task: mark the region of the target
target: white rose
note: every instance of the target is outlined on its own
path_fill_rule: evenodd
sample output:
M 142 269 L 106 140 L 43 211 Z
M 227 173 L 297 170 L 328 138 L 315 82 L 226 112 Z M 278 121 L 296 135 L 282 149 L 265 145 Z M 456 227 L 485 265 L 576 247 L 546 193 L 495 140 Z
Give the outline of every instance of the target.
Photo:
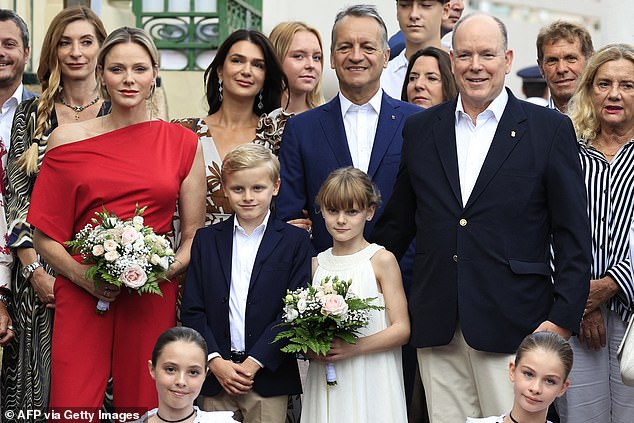
M 294 308 L 290 307 L 286 307 L 288 308 L 285 308 L 285 320 L 288 324 L 289 323 L 295 320 L 299 315 L 298 311 Z
M 104 241 L 103 245 L 106 252 L 113 252 L 117 250 L 118 244 L 113 240 L 112 240 L 109 239 Z
M 143 249 L 145 246 L 145 244 L 142 238 L 139 238 L 134 242 L 133 247 L 135 251 L 139 251 Z
M 92 251 L 93 256 L 98 257 L 104 254 L 105 250 L 103 245 L 99 244 L 93 246 Z
M 134 225 L 138 225 L 143 226 L 144 222 L 144 218 L 142 216 L 138 215 L 132 218 L 132 221 Z
M 150 263 L 154 265 L 159 265 L 161 260 L 161 258 L 159 255 L 155 254 L 153 254 L 150 259 Z
M 308 297 L 308 292 L 307 290 L 303 290 L 299 292 L 298 297 L 299 299 L 303 299 L 306 300 Z
M 161 267 L 165 270 L 168 270 L 170 264 L 169 259 L 167 256 L 161 258 L 159 263 Z
M 112 262 L 116 260 L 119 256 L 119 254 L 115 251 L 107 251 L 104 256 L 104 257 L 107 261 Z
M 297 303 L 297 308 L 299 312 L 299 313 L 303 313 L 306 309 L 307 305 L 307 303 L 306 299 L 300 298 Z

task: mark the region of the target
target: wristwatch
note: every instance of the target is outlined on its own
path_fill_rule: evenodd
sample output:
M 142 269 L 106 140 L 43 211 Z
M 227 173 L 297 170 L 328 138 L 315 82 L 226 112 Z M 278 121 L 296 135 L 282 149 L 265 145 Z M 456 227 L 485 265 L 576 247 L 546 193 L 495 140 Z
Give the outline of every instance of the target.
M 27 280 L 31 277 L 34 271 L 38 268 L 42 266 L 42 265 L 39 261 L 35 261 L 35 262 L 23 267 L 22 272 L 21 272 L 24 279 Z

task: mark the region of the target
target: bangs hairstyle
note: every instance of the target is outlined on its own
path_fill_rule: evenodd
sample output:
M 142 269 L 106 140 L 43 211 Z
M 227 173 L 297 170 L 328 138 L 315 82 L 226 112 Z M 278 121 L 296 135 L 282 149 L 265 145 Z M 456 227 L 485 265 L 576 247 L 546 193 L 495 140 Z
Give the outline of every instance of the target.
M 564 368 L 564 380 L 568 378 L 570 372 L 573 364 L 573 352 L 571 347 L 565 339 L 556 333 L 543 331 L 530 334 L 524 338 L 516 352 L 515 365 L 517 367 L 524 354 L 528 352 L 540 350 L 547 352 L 551 352 L 556 354 L 560 360 Z
M 271 180 L 274 184 L 280 179 L 280 166 L 278 158 L 267 148 L 261 145 L 253 143 L 249 143 L 238 146 L 229 152 L 225 157 L 222 163 L 221 179 L 224 184 L 228 176 L 238 171 L 260 167 L 265 167 L 269 174 Z
M 333 208 L 339 210 L 348 210 L 356 208 L 365 210 L 371 207 L 378 207 L 380 203 L 380 195 L 378 190 L 366 173 L 354 167 L 344 167 L 331 172 L 321 187 L 318 193 L 315 202 L 322 208 Z
M 111 99 L 102 80 L 99 70 L 105 69 L 105 59 L 111 49 L 117 45 L 127 43 L 134 43 L 144 48 L 150 57 L 151 61 L 152 67 L 158 70 L 159 62 L 159 54 L 154 42 L 147 32 L 139 28 L 121 27 L 110 33 L 103 43 L 102 47 L 97 58 L 97 76 L 101 96 L 106 100 Z M 155 86 L 153 83 L 150 95 L 154 94 Z
M 578 138 L 588 145 L 598 136 L 601 131 L 601 123 L 592 102 L 592 98 L 593 86 L 596 75 L 600 67 L 608 62 L 623 59 L 634 63 L 634 46 L 627 44 L 609 44 L 592 55 L 586 65 L 569 105 L 569 116 L 573 123 Z M 626 77 L 629 75 L 620 75 L 620 77 Z
M 171 343 L 181 341 L 187 343 L 191 343 L 199 347 L 204 356 L 204 361 L 206 362 L 208 354 L 207 344 L 203 337 L 195 330 L 188 327 L 180 326 L 178 327 L 173 327 L 163 332 L 158 338 L 153 349 L 151 358 L 152 366 L 156 367 L 159 358 L 166 346 Z
M 86 21 L 93 26 L 97 44 L 101 46 L 108 35 L 101 20 L 90 8 L 83 6 L 74 6 L 63 9 L 55 16 L 49 25 L 42 44 L 37 75 L 42 91 L 38 102 L 35 126 L 32 137 L 30 147 L 19 157 L 18 162 L 28 176 L 38 172 L 39 165 L 38 160 L 40 143 L 45 146 L 44 136 L 50 128 L 51 118 L 58 93 L 63 86 L 61 71 L 58 55 L 58 45 L 67 26 L 71 23 L 82 20 Z
M 321 66 L 323 72 L 323 46 L 321 37 L 319 31 L 315 28 L 303 22 L 295 21 L 283 22 L 274 27 L 269 36 L 270 41 L 275 51 L 276 57 L 282 66 L 289 51 L 294 35 L 299 32 L 303 31 L 308 32 L 316 36 L 322 56 Z M 311 109 L 324 104 L 324 98 L 321 92 L 322 77 L 320 78 L 315 87 L 306 95 L 306 102 L 309 108 Z

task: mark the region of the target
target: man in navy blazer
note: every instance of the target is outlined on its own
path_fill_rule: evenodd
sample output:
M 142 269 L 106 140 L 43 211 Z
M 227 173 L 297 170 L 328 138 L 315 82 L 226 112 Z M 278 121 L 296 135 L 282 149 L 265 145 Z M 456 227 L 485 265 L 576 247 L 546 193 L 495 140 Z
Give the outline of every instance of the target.
M 578 330 L 589 288 L 590 235 L 586 212 L 586 198 L 573 126 L 566 116 L 517 99 L 504 86 L 505 74 L 510 71 L 513 52 L 507 49 L 506 29 L 501 21 L 485 14 L 472 14 L 462 19 L 454 29 L 452 67 L 460 92 L 458 99 L 426 110 L 410 118 L 405 125 L 401 167 L 393 194 L 371 236 L 400 257 L 415 236 L 416 252 L 409 303 L 412 326 L 411 344 L 418 348 L 418 356 L 432 422 L 464 421 L 466 416 L 479 417 L 507 413 L 513 405 L 513 390 L 508 380 L 508 364 L 523 337 L 534 331 L 551 331 L 567 337 Z M 549 269 L 550 245 L 554 250 L 554 273 Z
M 281 174 L 282 183 L 276 204 L 277 216 L 286 221 L 303 217 L 302 210 L 306 210 L 312 222 L 313 245 L 317 253 L 333 245 L 315 200 L 318 190 L 330 172 L 340 167 L 354 166 L 366 172 L 377 186 L 384 201 L 390 198 L 398 169 L 402 144 L 402 128 L 406 117 L 421 109 L 416 106 L 396 100 L 384 94 L 380 88 L 381 71 L 387 66 L 389 51 L 385 24 L 373 6 L 358 5 L 349 7 L 338 14 L 333 25 L 331 56 L 331 67 L 336 70 L 340 91 L 329 103 L 303 113 L 290 119 L 285 126 L 280 152 Z M 366 225 L 366 235 L 370 233 L 372 226 L 383 208 L 379 207 L 372 222 Z

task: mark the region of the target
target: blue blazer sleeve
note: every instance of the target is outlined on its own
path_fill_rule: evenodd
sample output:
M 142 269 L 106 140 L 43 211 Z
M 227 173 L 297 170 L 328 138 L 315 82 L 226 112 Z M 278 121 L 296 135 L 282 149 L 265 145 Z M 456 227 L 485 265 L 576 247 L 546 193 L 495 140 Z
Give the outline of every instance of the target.
M 220 348 L 212 329 L 208 324 L 205 301 L 207 297 L 205 290 L 205 275 L 211 270 L 204 267 L 207 262 L 203 257 L 201 245 L 203 242 L 205 228 L 198 230 L 194 238 L 191 250 L 191 256 L 190 263 L 188 267 L 181 307 L 181 320 L 183 325 L 194 329 L 200 333 L 204 338 L 207 344 L 209 353 L 217 352 L 222 354 L 222 349 Z
M 264 330 L 259 338 L 250 349 L 248 353 L 259 361 L 266 367 L 275 372 L 288 356 L 279 349 L 284 345 L 279 342 L 273 343 L 275 336 L 283 330 L 279 325 L 282 321 L 282 309 L 283 305 L 282 298 L 271 298 L 271 307 L 279 307 L 280 311 L 275 321 L 272 321 Z M 310 279 L 311 271 L 311 245 L 309 239 L 305 231 L 300 230 L 300 232 L 294 231 L 284 236 L 293 240 L 292 245 L 283 246 L 292 256 L 292 265 L 287 283 L 287 289 L 291 291 L 307 285 Z M 289 226 L 289 229 L 297 229 Z

